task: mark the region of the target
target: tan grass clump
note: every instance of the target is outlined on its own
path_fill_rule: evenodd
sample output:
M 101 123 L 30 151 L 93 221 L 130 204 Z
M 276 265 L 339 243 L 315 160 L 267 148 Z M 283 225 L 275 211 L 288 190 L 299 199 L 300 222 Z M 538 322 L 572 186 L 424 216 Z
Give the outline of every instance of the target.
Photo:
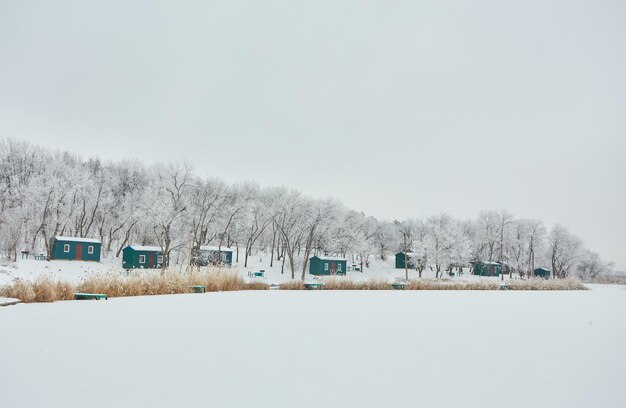
M 340 278 L 331 278 L 323 281 L 323 289 L 326 290 L 387 290 L 392 289 L 391 284 L 385 281 L 381 280 L 376 280 L 356 281 L 348 280 Z
M 252 281 L 254 282 L 247 283 L 246 286 L 246 290 L 268 290 L 270 285 L 264 282 L 256 281 Z
M 552 290 L 587 290 L 588 288 L 578 280 L 574 278 L 558 279 L 552 279 L 533 278 L 526 280 L 512 280 L 507 282 L 507 286 L 512 290 L 537 290 L 541 291 Z
M 488 280 L 465 281 L 445 279 L 420 279 L 409 281 L 406 286 L 406 290 L 496 290 L 500 287 L 499 282 L 496 282 Z
M 38 302 L 51 302 L 59 300 L 68 300 L 73 298 L 74 286 L 66 282 L 56 281 L 48 277 L 41 277 L 33 281 L 24 281 L 20 279 L 16 279 L 12 284 L 3 288 L 0 292 L 1 296 L 16 298 L 25 303 Z
M 20 279 L 15 279 L 12 284 L 1 288 L 0 291 L 0 295 L 4 297 L 15 298 L 20 300 L 25 303 L 33 302 L 36 296 L 31 284 Z
M 280 284 L 279 287 L 280 290 L 303 290 L 304 288 L 304 282 L 300 280 L 290 280 L 292 281 L 285 282 Z

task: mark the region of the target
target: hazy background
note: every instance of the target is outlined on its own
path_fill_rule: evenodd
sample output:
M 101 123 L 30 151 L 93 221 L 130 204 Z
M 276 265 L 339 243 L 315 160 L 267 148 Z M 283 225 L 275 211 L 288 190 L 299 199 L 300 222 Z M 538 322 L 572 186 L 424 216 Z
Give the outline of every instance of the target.
M 519 217 L 541 217 L 549 226 L 560 221 L 604 257 L 615 261 L 618 269 L 626 269 L 626 5 L 625 1 L 305 1 L 64 1 L 0 0 L 0 135 L 107 159 L 137 158 L 145 162 L 185 160 L 193 164 L 200 175 L 218 176 L 229 181 L 252 179 L 264 185 L 286 185 L 317 197 L 335 196 L 349 206 L 386 219 L 426 216 L 445 211 L 457 217 L 474 218 L 481 209 L 507 209 Z

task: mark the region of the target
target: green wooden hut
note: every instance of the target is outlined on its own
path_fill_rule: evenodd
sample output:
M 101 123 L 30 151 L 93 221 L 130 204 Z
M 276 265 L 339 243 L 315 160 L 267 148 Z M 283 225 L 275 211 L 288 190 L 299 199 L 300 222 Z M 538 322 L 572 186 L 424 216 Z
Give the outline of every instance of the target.
M 534 276 L 536 277 L 540 277 L 548 279 L 551 275 L 551 271 L 548 269 L 541 267 L 534 269 Z
M 160 269 L 163 265 L 164 259 L 161 247 L 155 246 L 145 246 L 129 245 L 123 249 L 123 269 Z
M 50 239 L 50 260 L 67 260 L 90 261 L 99 262 L 101 257 L 101 243 L 99 240 L 95 239 L 72 237 L 57 236 Z
M 195 261 L 196 265 L 200 266 L 215 265 L 222 265 L 231 266 L 233 261 L 233 250 L 227 247 L 209 246 L 201 246 L 197 254 Z
M 342 258 L 334 257 L 318 256 L 314 256 L 309 259 L 309 273 L 313 275 L 328 275 L 345 274 L 347 269 L 347 260 Z
M 395 268 L 398 269 L 405 269 L 405 261 L 407 265 L 406 267 L 409 269 L 415 269 L 415 265 L 413 261 L 413 260 L 416 255 L 415 253 L 407 252 L 398 252 L 395 256 Z
M 472 274 L 480 276 L 498 276 L 502 273 L 508 273 L 508 267 L 504 264 L 499 262 L 489 261 L 478 261 L 472 263 Z

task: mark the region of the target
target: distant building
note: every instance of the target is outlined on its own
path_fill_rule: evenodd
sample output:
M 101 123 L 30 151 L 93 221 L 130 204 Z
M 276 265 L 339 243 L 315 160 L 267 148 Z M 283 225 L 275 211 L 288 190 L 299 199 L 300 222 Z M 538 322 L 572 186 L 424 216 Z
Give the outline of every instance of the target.
M 164 259 L 162 249 L 157 246 L 145 246 L 131 245 L 123 248 L 123 269 L 160 269 L 163 265 Z
M 99 240 L 95 239 L 72 237 L 57 236 L 50 239 L 50 260 L 67 260 L 90 261 L 100 262 L 101 254 L 101 243 Z
M 395 268 L 398 269 L 405 269 L 405 260 L 406 262 L 406 268 L 411 269 L 415 269 L 415 265 L 413 261 L 413 259 L 416 255 L 415 253 L 407 252 L 398 252 L 395 256 Z
M 472 262 L 472 274 L 480 276 L 498 276 L 502 273 L 509 273 L 509 267 L 505 263 L 490 261 L 480 261 L 476 262 Z
M 345 274 L 347 269 L 347 260 L 343 258 L 336 257 L 318 256 L 314 256 L 309 259 L 309 270 L 310 274 L 315 275 L 328 275 Z
M 545 268 L 541 267 L 534 269 L 534 275 L 535 277 L 550 278 L 551 274 L 551 271 Z
M 195 258 L 195 263 L 197 266 L 222 265 L 231 266 L 233 259 L 233 250 L 227 247 L 209 246 L 201 246 L 199 251 L 196 251 Z

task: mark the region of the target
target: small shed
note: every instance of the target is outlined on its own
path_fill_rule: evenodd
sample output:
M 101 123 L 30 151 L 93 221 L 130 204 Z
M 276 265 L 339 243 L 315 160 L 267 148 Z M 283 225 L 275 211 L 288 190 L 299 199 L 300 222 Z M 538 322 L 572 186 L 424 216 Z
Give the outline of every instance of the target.
M 162 267 L 164 260 L 162 249 L 158 246 L 147 246 L 129 245 L 123 249 L 123 269 L 158 269 Z
M 231 266 L 233 259 L 233 250 L 227 247 L 209 246 L 201 246 L 196 258 L 196 265 L 200 266 L 217 265 L 224 265 Z
M 480 276 L 498 276 L 502 273 L 508 273 L 508 267 L 505 263 L 490 261 L 479 261 L 472 263 L 472 274 Z
M 345 274 L 347 266 L 347 260 L 343 258 L 336 257 L 318 256 L 314 256 L 309 259 L 309 270 L 310 274 L 315 275 L 328 275 Z
M 90 261 L 99 262 L 101 257 L 101 242 L 96 239 L 59 236 L 55 236 L 50 241 L 50 260 L 67 260 Z
M 534 269 L 534 276 L 536 277 L 540 277 L 548 279 L 551 275 L 551 271 L 548 269 L 541 267 Z
M 405 262 L 407 263 L 406 268 L 411 269 L 415 269 L 415 265 L 413 261 L 413 260 L 416 255 L 415 253 L 407 252 L 398 252 L 395 256 L 395 268 L 398 269 L 405 269 Z

